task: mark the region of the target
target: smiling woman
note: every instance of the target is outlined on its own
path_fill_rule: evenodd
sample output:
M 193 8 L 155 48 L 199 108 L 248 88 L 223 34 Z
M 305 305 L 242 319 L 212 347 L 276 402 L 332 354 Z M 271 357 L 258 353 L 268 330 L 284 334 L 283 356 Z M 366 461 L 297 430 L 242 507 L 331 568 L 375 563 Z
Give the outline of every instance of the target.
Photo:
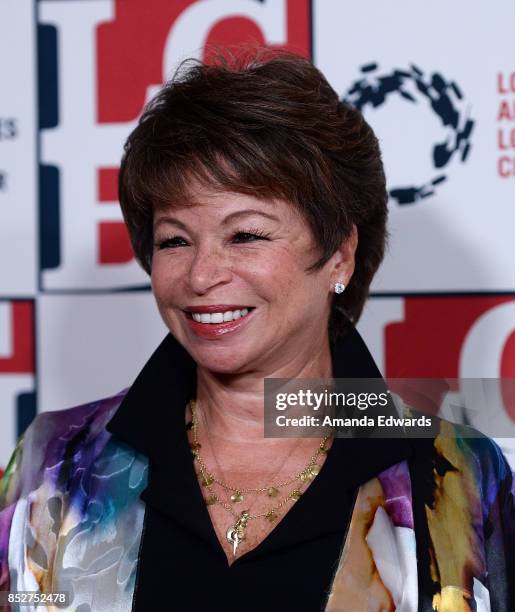
M 385 249 L 387 209 L 385 178 L 377 138 L 360 113 L 340 100 L 323 75 L 307 60 L 287 53 L 261 53 L 207 64 L 188 60 L 149 104 L 125 146 L 119 181 L 120 201 L 136 257 L 149 276 L 159 311 L 169 333 L 130 388 L 113 397 L 63 411 L 41 413 L 21 438 L 0 486 L 0 590 L 68 591 L 70 610 L 173 610 L 193 612 L 275 610 L 302 612 L 513 610 L 515 523 L 510 469 L 496 444 L 445 421 L 437 422 L 432 438 L 413 440 L 406 438 L 264 437 L 265 378 L 376 378 L 385 383 L 355 328 Z M 397 414 L 389 400 L 382 415 Z
M 321 269 L 356 229 L 359 236 L 355 269 L 344 294 L 334 297 L 330 328 L 333 339 L 346 328 L 348 317 L 354 322 L 358 319 L 367 296 L 370 283 L 384 255 L 387 194 L 382 161 L 376 137 L 359 112 L 341 101 L 324 77 L 310 62 L 286 53 L 272 55 L 264 51 L 259 55 L 242 54 L 229 61 L 223 58 L 216 65 L 208 66 L 192 60 L 183 63 L 175 76 L 151 102 L 142 116 L 138 127 L 127 140 L 120 175 L 120 201 L 135 253 L 145 270 L 150 274 L 153 263 L 155 217 L 202 201 L 202 195 L 227 194 L 250 197 L 247 201 L 241 200 L 240 209 L 228 212 L 227 222 L 234 221 L 230 229 L 243 233 L 236 242 L 255 240 L 249 233 L 267 240 L 270 224 L 263 225 L 267 215 L 273 221 L 279 201 L 293 209 L 281 215 L 300 215 L 303 229 L 298 236 L 302 241 L 308 228 L 313 244 L 307 272 Z M 260 217 L 248 217 L 244 207 L 255 209 Z M 175 229 L 186 229 L 176 222 Z M 208 190 L 205 194 L 197 193 L 198 189 Z
M 320 291 L 321 286 L 329 287 L 339 279 L 346 284 L 354 268 L 354 253 L 356 246 L 356 231 L 343 243 L 326 265 L 308 273 L 317 251 L 309 225 L 301 213 L 289 203 L 279 199 L 259 199 L 255 196 L 216 190 L 212 187 L 201 187 L 192 179 L 188 195 L 191 203 L 160 208 L 155 214 L 151 276 L 153 291 L 162 317 L 175 338 L 186 348 L 195 361 L 211 372 L 237 373 L 241 368 L 266 373 L 296 360 L 308 347 L 321 351 L 328 338 L 320 338 L 319 320 L 328 320 L 331 303 Z M 205 341 L 217 338 L 217 343 Z M 196 321 L 192 312 L 199 314 Z

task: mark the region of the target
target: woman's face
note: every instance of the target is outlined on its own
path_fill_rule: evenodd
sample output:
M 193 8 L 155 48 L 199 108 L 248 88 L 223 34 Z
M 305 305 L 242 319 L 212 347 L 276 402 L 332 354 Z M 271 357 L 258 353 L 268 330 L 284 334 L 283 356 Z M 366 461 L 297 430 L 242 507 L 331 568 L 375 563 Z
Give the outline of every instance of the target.
M 337 279 L 347 284 L 353 270 L 355 245 L 336 252 L 321 270 L 308 274 L 304 270 L 318 258 L 309 226 L 302 216 L 288 203 L 281 201 L 263 201 L 251 196 L 228 192 L 217 192 L 198 186 L 193 193 L 195 204 L 156 211 L 154 218 L 154 247 L 151 281 L 160 313 L 167 327 L 198 364 L 214 372 L 234 373 L 246 371 L 276 369 L 293 360 L 310 355 L 326 336 L 332 285 Z

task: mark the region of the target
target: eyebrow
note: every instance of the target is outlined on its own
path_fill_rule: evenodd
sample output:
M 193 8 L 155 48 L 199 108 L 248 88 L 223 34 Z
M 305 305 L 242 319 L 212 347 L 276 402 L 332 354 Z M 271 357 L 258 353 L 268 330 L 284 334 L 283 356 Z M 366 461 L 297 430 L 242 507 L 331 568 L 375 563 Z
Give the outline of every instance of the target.
M 236 211 L 230 214 L 222 221 L 222 225 L 226 225 L 235 219 L 253 215 L 259 215 L 274 221 L 279 221 L 278 217 L 270 213 L 268 213 L 255 209 L 246 209 L 244 210 Z M 175 225 L 184 230 L 187 231 L 186 225 L 171 215 L 158 219 L 154 226 L 154 231 L 162 223 Z

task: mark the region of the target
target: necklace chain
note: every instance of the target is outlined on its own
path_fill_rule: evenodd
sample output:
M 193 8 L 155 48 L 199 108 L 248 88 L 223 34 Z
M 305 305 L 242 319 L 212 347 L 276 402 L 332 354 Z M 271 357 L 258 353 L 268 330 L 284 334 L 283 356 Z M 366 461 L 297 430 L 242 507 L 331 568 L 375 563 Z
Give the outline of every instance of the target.
M 251 488 L 239 488 L 231 486 L 214 476 L 207 468 L 200 454 L 201 445 L 198 440 L 198 419 L 196 411 L 196 400 L 192 399 L 189 404 L 192 420 L 188 427 L 193 430 L 193 442 L 190 446 L 193 455 L 199 466 L 202 485 L 206 487 L 210 494 L 206 501 L 207 505 L 218 504 L 231 514 L 236 521 L 227 531 L 227 539 L 233 546 L 234 556 L 240 542 L 245 539 L 245 531 L 248 521 L 259 518 L 267 518 L 271 523 L 278 518 L 277 512 L 290 500 L 297 501 L 302 494 L 300 489 L 319 473 L 320 468 L 317 463 L 319 456 L 328 452 L 326 445 L 329 436 L 325 437 L 309 460 L 306 468 L 288 480 L 267 487 Z M 215 482 L 224 489 L 233 493 L 231 500 L 234 504 L 243 500 L 242 494 L 267 492 L 270 497 L 278 496 L 280 488 L 290 485 L 299 480 L 301 481 L 299 487 L 294 489 L 277 504 L 265 512 L 251 515 L 247 509 L 238 514 L 229 503 L 222 500 L 212 491 L 212 486 Z

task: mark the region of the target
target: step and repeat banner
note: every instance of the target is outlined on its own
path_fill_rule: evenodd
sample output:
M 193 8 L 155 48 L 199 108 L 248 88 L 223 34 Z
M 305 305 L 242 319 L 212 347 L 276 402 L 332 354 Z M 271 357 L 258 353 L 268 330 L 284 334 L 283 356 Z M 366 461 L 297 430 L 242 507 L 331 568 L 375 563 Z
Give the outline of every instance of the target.
M 515 61 L 513 51 L 514 2 L 497 0 L 490 4 L 440 0 L 431 3 L 313 0 L 1 0 L 0 15 L 0 469 L 5 466 L 16 440 L 38 411 L 58 410 L 114 393 L 129 385 L 166 332 L 150 292 L 149 279 L 135 263 L 117 202 L 116 183 L 123 142 L 136 123 L 144 105 L 186 56 L 203 58 L 207 44 L 232 45 L 247 41 L 298 52 L 315 61 L 342 98 L 360 109 L 381 138 L 390 194 L 390 249 L 376 279 L 359 327 L 384 374 L 390 377 L 515 378 Z M 499 393 L 507 429 L 515 437 L 515 400 Z M 509 437 L 498 440 L 515 468 L 515 454 Z M 462 391 L 456 383 L 450 391 L 458 402 Z

